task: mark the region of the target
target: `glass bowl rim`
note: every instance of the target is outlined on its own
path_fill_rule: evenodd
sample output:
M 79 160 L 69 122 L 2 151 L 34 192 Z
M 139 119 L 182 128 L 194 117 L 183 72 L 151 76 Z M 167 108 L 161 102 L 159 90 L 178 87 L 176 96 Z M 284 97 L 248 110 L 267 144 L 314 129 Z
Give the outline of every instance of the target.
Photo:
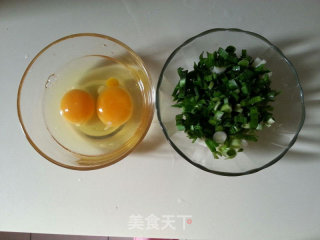
M 293 146 L 296 141 L 299 134 L 303 126 L 305 119 L 305 114 L 304 95 L 299 78 L 299 77 L 295 68 L 291 62 L 283 53 L 280 49 L 264 37 L 256 33 L 236 28 L 214 28 L 202 32 L 190 38 L 185 41 L 180 45 L 170 54 L 165 63 L 160 73 L 159 78 L 156 89 L 156 107 L 157 117 L 159 121 L 160 125 L 165 136 L 174 150 L 187 161 L 193 165 L 207 172 L 213 173 L 218 175 L 229 176 L 239 176 L 251 174 L 257 172 L 270 166 L 279 161 L 289 150 Z M 295 77 L 297 85 L 299 89 L 300 95 L 301 112 L 301 116 L 299 124 L 294 136 L 289 143 L 285 149 L 276 157 L 260 167 L 241 172 L 229 172 L 213 170 L 207 168 L 193 161 L 184 154 L 175 144 L 170 138 L 162 121 L 160 112 L 159 93 L 163 78 L 164 73 L 171 61 L 179 51 L 182 48 L 198 38 L 208 34 L 214 33 L 215 32 L 230 32 L 243 33 L 261 40 L 278 53 L 285 61 L 290 67 Z
M 84 171 L 89 170 L 93 170 L 103 168 L 111 165 L 121 160 L 130 154 L 139 144 L 144 138 L 150 128 L 154 113 L 154 108 L 153 85 L 151 80 L 151 76 L 144 63 L 140 56 L 128 46 L 124 43 L 119 40 L 109 36 L 101 34 L 95 33 L 77 33 L 62 37 L 50 43 L 37 53 L 28 65 L 26 69 L 23 74 L 19 84 L 17 95 L 17 112 L 20 125 L 23 131 L 25 136 L 32 147 L 43 157 L 49 161 L 57 165 L 68 169 Z M 93 37 L 105 39 L 114 42 L 122 47 L 128 51 L 138 62 L 144 70 L 147 76 L 150 87 L 150 97 L 151 99 L 149 108 L 148 116 L 146 120 L 145 128 L 138 140 L 132 148 L 120 156 L 116 158 L 112 161 L 107 163 L 95 166 L 85 166 L 81 167 L 68 165 L 58 161 L 52 158 L 43 152 L 34 142 L 30 136 L 24 123 L 21 111 L 20 101 L 22 88 L 26 77 L 33 65 L 36 61 L 46 50 L 55 45 L 66 40 L 80 37 Z M 99 159 L 103 159 L 103 156 L 107 156 L 107 154 L 103 155 L 99 155 Z

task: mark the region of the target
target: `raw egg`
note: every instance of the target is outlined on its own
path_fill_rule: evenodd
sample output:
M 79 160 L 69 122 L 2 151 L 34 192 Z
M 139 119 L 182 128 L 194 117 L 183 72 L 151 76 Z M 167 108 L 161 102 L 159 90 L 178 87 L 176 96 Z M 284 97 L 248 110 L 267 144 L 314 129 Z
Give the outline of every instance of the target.
M 95 111 L 95 103 L 93 98 L 90 94 L 85 91 L 77 89 L 73 89 L 73 90 L 68 91 L 63 97 L 61 101 L 60 108 L 60 114 L 67 120 L 72 123 L 76 124 L 80 124 L 85 122 L 89 120 L 93 115 Z
M 122 125 L 129 120 L 132 114 L 133 110 L 133 106 L 131 97 L 127 91 L 119 86 L 117 79 L 111 78 L 106 81 L 107 88 L 100 93 L 97 102 L 97 114 L 99 118 L 106 126 L 111 127 L 118 127 Z

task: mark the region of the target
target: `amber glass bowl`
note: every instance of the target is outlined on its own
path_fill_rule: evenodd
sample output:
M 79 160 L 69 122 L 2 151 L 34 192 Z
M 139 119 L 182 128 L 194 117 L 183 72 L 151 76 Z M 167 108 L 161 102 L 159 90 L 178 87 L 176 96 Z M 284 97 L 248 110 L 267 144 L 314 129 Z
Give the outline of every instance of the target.
M 120 41 L 111 37 L 103 35 L 90 33 L 84 33 L 82 34 L 76 34 L 64 37 L 53 42 L 40 51 L 31 62 L 25 71 L 21 80 L 18 91 L 17 104 L 18 116 L 23 130 L 27 139 L 34 149 L 46 159 L 60 166 L 77 170 L 90 170 L 104 167 L 114 163 L 122 159 L 126 156 L 136 147 L 146 134 L 150 126 L 152 120 L 154 109 L 154 104 L 152 86 L 150 76 L 141 58 L 131 49 L 126 45 Z M 66 66 L 71 62 L 85 56 L 100 56 L 114 59 L 124 65 L 129 66 L 136 80 L 135 88 L 136 86 L 141 93 L 141 98 L 139 104 L 140 117 L 136 121 L 135 127 L 130 129 L 130 134 L 122 134 L 121 142 L 117 142 L 116 138 L 110 138 L 107 143 L 105 148 L 101 148 L 99 154 L 80 154 L 69 149 L 58 141 L 54 137 L 49 130 L 44 113 L 44 102 L 47 92 L 47 87 L 54 83 L 59 77 L 58 70 Z M 74 137 L 75 145 L 78 140 Z M 121 130 L 116 134 L 121 134 Z

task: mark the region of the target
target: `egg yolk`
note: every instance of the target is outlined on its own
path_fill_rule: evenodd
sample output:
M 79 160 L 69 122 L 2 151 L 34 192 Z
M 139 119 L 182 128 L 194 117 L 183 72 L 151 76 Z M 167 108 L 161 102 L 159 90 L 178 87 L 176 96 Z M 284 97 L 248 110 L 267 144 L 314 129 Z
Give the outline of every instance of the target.
M 127 91 L 117 86 L 113 86 L 114 82 L 118 84 L 118 81 L 108 79 L 111 81 L 106 83 L 107 87 L 104 91 L 101 92 L 98 98 L 97 103 L 97 113 L 99 118 L 102 122 L 108 126 L 113 127 L 118 127 L 128 121 L 132 114 L 133 106 L 131 98 Z
M 106 85 L 108 87 L 115 87 L 119 86 L 119 83 L 117 79 L 112 77 L 108 79 L 107 78 Z
M 61 101 L 60 108 L 60 114 L 67 120 L 72 123 L 79 124 L 83 123 L 89 120 L 93 115 L 95 111 L 95 103 L 93 97 L 88 93 L 82 90 L 77 89 L 73 89 L 73 90 L 68 91 L 63 97 Z

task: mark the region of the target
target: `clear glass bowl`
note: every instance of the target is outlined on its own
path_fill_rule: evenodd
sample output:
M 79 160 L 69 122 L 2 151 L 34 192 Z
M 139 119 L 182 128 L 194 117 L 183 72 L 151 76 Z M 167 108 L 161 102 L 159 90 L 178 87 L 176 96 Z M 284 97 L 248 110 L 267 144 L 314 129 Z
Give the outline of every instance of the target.
M 279 49 L 266 39 L 258 34 L 238 29 L 224 29 L 212 29 L 201 33 L 187 40 L 173 51 L 165 63 L 160 75 L 156 91 L 156 103 L 157 115 L 165 135 L 171 145 L 182 157 L 195 166 L 206 171 L 217 174 L 231 176 L 235 176 L 248 174 L 256 172 L 269 166 L 281 159 L 294 143 L 303 125 L 305 116 L 305 110 L 302 90 L 296 70 L 292 64 Z M 182 111 L 177 108 L 172 107 L 173 101 L 171 94 L 179 79 L 177 72 L 178 67 L 191 70 L 194 62 L 198 62 L 199 55 L 203 52 L 212 52 L 221 47 L 225 48 L 230 45 L 236 46 L 238 56 L 242 48 L 247 50 L 248 54 L 255 58 L 258 57 L 267 61 L 267 66 L 272 72 L 272 83 L 271 87 L 282 92 L 277 97 L 274 103 L 274 117 L 276 121 L 270 128 L 266 128 L 259 133 L 259 138 L 258 142 L 249 142 L 243 153 L 238 153 L 236 157 L 232 159 L 215 159 L 209 149 L 204 145 L 198 142 L 192 143 L 185 133 L 176 129 L 175 120 L 175 116 Z
M 19 86 L 17 102 L 18 116 L 24 132 L 28 140 L 37 152 L 50 161 L 63 167 L 79 170 L 90 170 L 104 167 L 114 163 L 128 155 L 144 137 L 150 126 L 154 110 L 154 104 L 152 86 L 149 73 L 139 56 L 125 44 L 113 38 L 98 34 L 85 33 L 72 35 L 56 40 L 39 52 L 26 69 Z M 139 111 L 139 117 L 130 117 L 136 122 L 128 124 L 131 119 L 115 134 L 110 136 L 107 140 L 99 138 L 93 139 L 87 145 L 84 138 L 71 135 L 72 131 L 68 134 L 63 133 L 71 128 L 68 124 L 57 121 L 55 126 L 49 124 L 57 114 L 48 117 L 46 113 L 51 111 L 45 103 L 53 93 L 57 95 L 56 102 L 60 104 L 61 93 L 71 89 L 61 89 L 56 86 L 70 86 L 68 77 L 75 79 L 72 75 L 62 78 L 63 73 L 67 71 L 69 67 L 73 66 L 74 74 L 86 74 L 91 68 L 101 69 L 88 76 L 93 78 L 102 74 L 100 70 L 105 67 L 116 67 L 116 63 L 125 66 L 134 78 L 134 82 L 127 81 L 130 88 L 139 91 L 140 97 L 133 98 L 133 112 Z M 77 152 L 63 144 L 68 140 L 73 147 L 77 147 L 87 153 Z M 90 153 L 89 149 L 94 149 L 95 146 L 99 146 L 99 153 Z

